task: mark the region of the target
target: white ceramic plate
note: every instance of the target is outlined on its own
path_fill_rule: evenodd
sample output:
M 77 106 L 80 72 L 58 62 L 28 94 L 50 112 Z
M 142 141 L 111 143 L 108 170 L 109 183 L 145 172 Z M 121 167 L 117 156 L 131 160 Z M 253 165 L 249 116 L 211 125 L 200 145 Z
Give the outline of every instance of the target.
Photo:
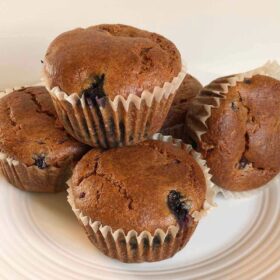
M 230 201 L 218 199 L 219 207 L 211 212 L 199 225 L 188 246 L 171 259 L 156 263 L 135 264 L 127 265 L 105 257 L 93 247 L 78 224 L 66 201 L 66 194 L 46 195 L 24 193 L 10 186 L 4 179 L 0 178 L 0 280 L 34 280 L 133 279 L 142 280 L 188 279 L 225 280 L 280 279 L 280 182 L 276 180 L 262 193 L 246 200 Z M 204 84 L 219 76 L 247 70 L 260 66 L 270 59 L 279 59 L 280 40 L 278 35 L 280 30 L 279 0 L 256 1 L 252 0 L 235 0 L 233 5 L 228 1 L 217 0 L 213 1 L 155 1 L 147 0 L 137 1 L 125 0 L 119 1 L 107 0 L 103 1 L 85 0 L 81 1 L 49 0 L 43 5 L 41 1 L 29 0 L 0 0 L 0 89 L 32 83 L 39 80 L 41 66 L 40 62 L 50 41 L 61 32 L 80 26 L 86 26 L 107 22 L 117 22 L 129 24 L 161 33 L 177 44 L 191 71 Z
M 280 198 L 279 177 L 270 183 L 271 186 L 258 195 L 244 200 L 226 200 L 218 198 L 219 207 L 213 210 L 206 218 L 202 220 L 188 245 L 174 257 L 168 260 L 156 263 L 130 264 L 124 264 L 103 255 L 91 245 L 78 223 L 66 201 L 66 193 L 49 195 L 24 193 L 9 185 L 4 178 L 0 178 L 1 195 L 0 200 L 0 279 L 38 279 L 42 280 L 57 279 L 130 279 L 222 279 L 276 279 L 273 275 L 279 276 L 280 266 Z

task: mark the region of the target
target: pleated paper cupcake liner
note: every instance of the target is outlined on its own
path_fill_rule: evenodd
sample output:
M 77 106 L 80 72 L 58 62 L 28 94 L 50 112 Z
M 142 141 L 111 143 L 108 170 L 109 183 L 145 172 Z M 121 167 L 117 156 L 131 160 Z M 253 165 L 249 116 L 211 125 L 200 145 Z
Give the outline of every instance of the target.
M 103 225 L 98 221 L 93 221 L 79 210 L 75 206 L 71 186 L 68 190 L 68 201 L 79 222 L 84 228 L 91 242 L 101 251 L 106 255 L 124 262 L 130 263 L 135 262 L 150 262 L 163 260 L 171 257 L 185 245 L 191 236 L 197 225 L 197 222 L 192 221 L 192 223 L 188 226 L 187 230 L 182 231 L 176 226 L 171 226 L 165 231 L 157 228 L 153 234 L 147 231 L 145 231 L 138 233 L 134 230 L 130 230 L 127 234 L 121 229 L 114 230 L 109 226 Z
M 70 174 L 66 175 L 61 168 L 49 167 L 43 170 L 39 169 L 35 166 L 28 166 L 21 162 L 13 159 L 9 157 L 5 154 L 1 152 L 0 155 L 0 171 L 9 183 L 13 185 L 19 189 L 32 192 L 45 192 L 43 193 L 52 192 L 58 192 L 66 189 L 66 181 Z
M 58 87 L 50 88 L 45 84 L 51 95 L 59 118 L 68 133 L 79 141 L 94 147 L 107 148 L 130 145 L 143 141 L 155 133 L 161 128 L 175 95 L 176 91 L 185 77 L 186 72 L 183 66 L 180 72 L 171 82 L 167 82 L 161 87 L 155 87 L 153 91 L 143 91 L 140 97 L 134 94 L 130 94 L 127 99 L 119 95 L 112 100 L 106 97 L 94 100 L 89 102 L 84 95 L 80 97 L 77 93 L 73 93 L 69 96 Z
M 160 134 L 155 134 L 151 139 L 172 143 L 179 148 L 185 150 L 194 157 L 201 167 L 204 173 L 207 186 L 206 198 L 202 210 L 193 212 L 189 216 L 190 222 L 186 228 L 181 229 L 177 226 L 171 226 L 166 230 L 161 229 L 159 228 L 153 233 L 146 231 L 138 232 L 134 230 L 131 230 L 126 234 L 123 229 L 118 229 L 113 231 L 111 227 L 107 225 L 102 225 L 101 221 L 94 221 L 82 213 L 75 205 L 72 191 L 71 180 L 67 181 L 69 186 L 68 193 L 68 201 L 72 208 L 79 222 L 84 228 L 89 238 L 94 245 L 107 256 L 118 259 L 123 262 L 151 262 L 166 259 L 171 257 L 177 252 L 184 247 L 194 232 L 199 220 L 213 207 L 215 207 L 214 199 L 215 195 L 208 171 L 208 169 L 205 165 L 205 161 L 201 160 L 200 155 L 196 152 L 190 146 L 183 144 L 181 140 L 175 139 L 169 136 L 164 136 Z
M 220 101 L 225 98 L 229 90 L 229 87 L 233 87 L 236 86 L 237 82 L 241 82 L 247 79 L 251 78 L 256 75 L 263 75 L 271 77 L 280 80 L 280 65 L 275 61 L 268 61 L 267 63 L 260 67 L 250 71 L 226 77 L 220 79 L 204 88 L 199 95 L 194 101 L 192 105 L 192 114 L 187 115 L 188 132 L 193 139 L 200 141 L 203 134 L 207 132 L 207 126 L 206 122 L 211 115 L 211 108 L 218 108 L 220 105 Z M 225 198 L 244 198 L 262 192 L 265 186 L 251 190 L 238 192 L 234 191 L 227 190 L 216 185 L 214 188 L 217 193 L 221 193 Z

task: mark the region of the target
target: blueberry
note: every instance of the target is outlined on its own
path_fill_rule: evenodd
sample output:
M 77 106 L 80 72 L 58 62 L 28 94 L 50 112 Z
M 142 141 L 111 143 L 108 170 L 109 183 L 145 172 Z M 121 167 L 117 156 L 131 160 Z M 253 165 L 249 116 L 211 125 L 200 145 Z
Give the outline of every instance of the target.
M 36 166 L 40 169 L 44 169 L 49 166 L 47 165 L 45 159 L 45 155 L 43 154 L 39 154 L 41 155 L 35 155 L 33 158 Z
M 79 196 L 80 199 L 84 198 L 86 194 L 84 193 L 86 192 L 81 192 Z
M 170 210 L 176 218 L 180 226 L 184 225 L 188 220 L 189 208 L 189 204 L 188 206 L 184 198 L 179 191 L 171 190 L 168 195 L 167 200 L 168 206 Z
M 247 164 L 248 166 L 249 162 L 243 155 L 239 162 L 239 167 L 238 165 L 239 169 L 244 169 L 246 166 Z
M 106 95 L 103 88 L 104 84 L 105 76 L 104 74 L 99 75 L 101 76 L 96 76 L 95 75 L 94 80 L 90 87 L 84 90 L 83 93 L 84 94 L 87 101 L 88 105 L 93 107 L 97 105 L 101 107 L 104 107 L 106 103 Z
M 252 83 L 251 79 L 247 78 L 245 78 L 244 81 L 245 84 L 251 84 Z
M 231 103 L 231 109 L 235 112 L 237 112 L 239 110 L 238 103 L 235 101 Z

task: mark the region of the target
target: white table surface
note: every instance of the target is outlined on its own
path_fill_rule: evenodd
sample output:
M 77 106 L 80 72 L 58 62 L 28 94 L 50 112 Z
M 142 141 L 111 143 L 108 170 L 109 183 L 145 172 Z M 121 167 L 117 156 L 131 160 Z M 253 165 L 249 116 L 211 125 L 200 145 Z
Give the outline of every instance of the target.
M 36 82 L 40 79 L 41 60 L 50 41 L 61 32 L 77 27 L 82 27 L 102 23 L 120 23 L 127 24 L 159 33 L 172 40 L 178 47 L 188 67 L 189 71 L 205 84 L 215 77 L 241 71 L 245 71 L 263 64 L 270 59 L 280 59 L 280 0 L 255 1 L 247 0 L 196 0 L 191 1 L 177 0 L 169 1 L 161 0 L 142 0 L 138 1 L 126 0 L 115 1 L 111 0 L 94 0 L 66 1 L 50 0 L 46 1 L 32 0 L 19 1 L 11 0 L 0 0 L 0 88 L 4 88 Z M 269 279 L 280 279 L 280 270 L 270 274 Z

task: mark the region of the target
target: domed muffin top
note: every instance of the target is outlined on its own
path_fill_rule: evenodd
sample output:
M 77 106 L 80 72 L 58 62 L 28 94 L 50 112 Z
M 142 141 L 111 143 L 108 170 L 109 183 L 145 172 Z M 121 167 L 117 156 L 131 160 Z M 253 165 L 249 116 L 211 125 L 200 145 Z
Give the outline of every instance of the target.
M 8 94 L 0 99 L 0 152 L 4 153 L 8 156 L 29 166 L 34 165 L 41 169 L 51 166 L 59 167 L 69 159 L 75 159 L 80 157 L 87 151 L 88 147 L 78 142 L 68 135 L 62 126 L 59 124 L 51 98 L 49 94 L 44 87 L 29 87 L 20 89 Z
M 207 121 L 208 131 L 202 135 L 202 141 L 200 144 L 201 151 L 206 159 L 215 183 L 224 188 L 235 191 L 243 191 L 256 188 L 266 183 L 276 175 L 280 169 L 280 81 L 270 77 L 261 75 L 256 75 L 251 78 L 237 83 L 236 86 L 230 87 L 224 99 L 220 99 L 220 107 L 211 109 L 211 116 Z M 227 77 L 214 80 L 207 88 L 215 88 L 221 82 L 225 82 Z
M 188 222 L 193 222 L 191 215 L 194 211 L 202 209 L 206 191 L 206 182 L 203 172 L 198 164 L 188 152 L 169 143 L 153 140 L 148 140 L 133 146 L 128 146 L 105 151 L 97 150 L 92 150 L 84 156 L 74 169 L 71 186 L 75 207 L 94 221 L 99 221 L 104 225 L 111 226 L 113 230 L 122 229 L 126 232 L 133 229 L 139 232 L 146 230 L 152 233 L 158 228 L 165 230 L 172 225 L 187 226 Z
M 87 29 L 79 28 L 63 33 L 56 38 L 50 45 L 45 56 L 44 67 L 44 75 L 48 88 L 58 87 L 69 95 L 73 93 L 77 93 L 81 95 L 86 91 L 96 94 L 100 97 L 105 95 L 111 99 L 118 95 L 126 97 L 130 94 L 140 95 L 144 89 L 151 91 L 157 86 L 161 87 L 166 82 L 170 82 L 174 77 L 178 75 L 181 69 L 181 59 L 180 54 L 174 44 L 162 36 L 157 34 L 142 30 L 129 26 L 117 24 L 115 25 L 104 24 L 85 28 Z

